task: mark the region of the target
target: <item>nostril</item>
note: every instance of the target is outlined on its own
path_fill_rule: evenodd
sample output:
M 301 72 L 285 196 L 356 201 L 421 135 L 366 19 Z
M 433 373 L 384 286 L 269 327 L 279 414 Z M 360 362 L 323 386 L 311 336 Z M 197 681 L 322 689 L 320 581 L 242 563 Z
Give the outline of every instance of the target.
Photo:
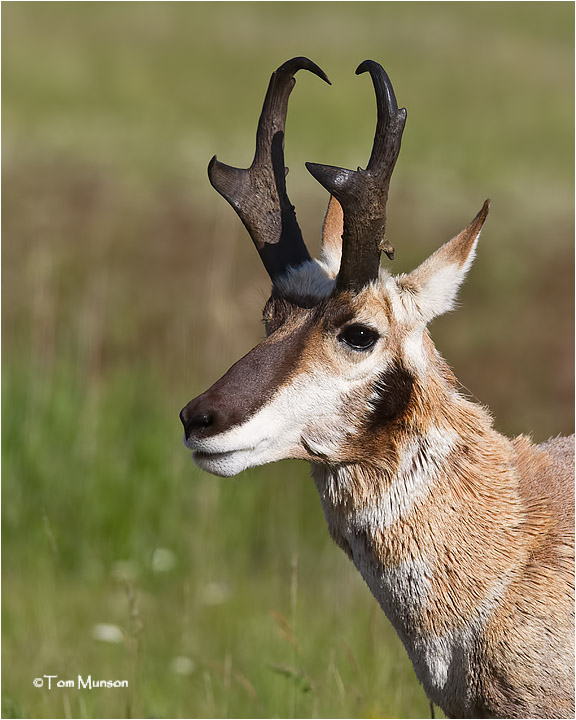
M 212 413 L 206 412 L 194 412 L 188 405 L 182 409 L 179 416 L 185 431 L 186 437 L 190 436 L 193 432 L 205 430 L 213 426 L 215 422 L 215 417 Z
M 202 413 L 193 416 L 189 421 L 189 427 L 196 429 L 202 429 L 210 427 L 214 424 L 214 416 L 210 414 L 206 413 Z

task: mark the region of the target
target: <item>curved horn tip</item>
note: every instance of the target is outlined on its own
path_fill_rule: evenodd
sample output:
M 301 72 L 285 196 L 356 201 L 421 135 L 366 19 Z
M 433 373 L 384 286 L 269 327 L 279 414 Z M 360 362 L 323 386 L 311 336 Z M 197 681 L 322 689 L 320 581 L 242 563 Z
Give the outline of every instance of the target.
M 368 59 L 360 63 L 356 69 L 354 73 L 358 75 L 367 72 L 371 72 L 372 70 L 381 71 L 387 75 L 384 69 L 381 64 L 373 60 Z
M 365 72 L 369 72 L 373 82 L 377 97 L 380 98 L 380 94 L 383 90 L 383 97 L 387 110 L 387 115 L 398 115 L 398 106 L 397 101 L 391 81 L 387 73 L 382 66 L 378 62 L 371 60 L 365 60 L 360 64 L 356 70 L 357 75 L 361 74 Z
M 331 85 L 331 82 L 325 72 L 315 63 L 305 56 L 297 56 L 285 62 L 279 67 L 277 68 L 276 72 L 279 73 L 287 72 L 293 75 L 299 70 L 304 69 L 318 76 L 328 84 Z

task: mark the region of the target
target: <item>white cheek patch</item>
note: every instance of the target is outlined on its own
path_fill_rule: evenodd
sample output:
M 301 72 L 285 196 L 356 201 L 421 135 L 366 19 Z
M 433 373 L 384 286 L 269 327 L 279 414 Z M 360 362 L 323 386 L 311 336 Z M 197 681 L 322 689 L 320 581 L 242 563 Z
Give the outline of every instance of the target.
M 194 460 L 203 469 L 216 474 L 228 476 L 236 474 L 247 468 L 291 457 L 304 457 L 308 443 L 310 451 L 332 459 L 344 437 L 355 430 L 347 423 L 344 402 L 348 393 L 366 382 L 365 375 L 369 370 L 358 368 L 351 377 L 343 378 L 337 375 L 331 375 L 319 368 L 311 368 L 280 388 L 269 402 L 244 423 L 212 437 L 201 439 L 188 439 L 187 446 L 195 452 Z
M 426 373 L 428 363 L 423 343 L 424 326 L 418 326 L 409 332 L 402 342 L 403 359 L 407 367 L 415 371 L 417 375 L 423 377 Z
M 355 436 L 359 432 L 355 421 L 362 422 L 362 408 L 350 407 L 350 396 L 356 394 L 360 399 L 366 395 L 365 390 L 384 362 L 382 353 L 374 352 L 358 358 L 355 363 L 343 362 L 341 367 L 334 367 L 326 360 L 318 359 L 315 364 L 305 368 L 277 390 L 270 400 L 245 422 L 211 437 L 189 439 L 186 444 L 194 453 L 194 460 L 203 469 L 216 474 L 228 476 L 236 474 L 247 468 L 289 458 L 315 457 L 328 462 L 337 462 L 341 460 L 339 452 L 344 442 Z
M 234 475 L 249 467 L 264 464 L 288 457 L 299 436 L 296 422 L 301 404 L 301 396 L 309 400 L 316 394 L 311 386 L 308 393 L 298 393 L 298 383 L 291 383 L 278 391 L 270 402 L 264 406 L 247 421 L 226 431 L 208 438 L 193 441 L 192 449 L 202 452 L 200 467 L 216 474 Z M 193 456 L 198 463 L 198 455 Z

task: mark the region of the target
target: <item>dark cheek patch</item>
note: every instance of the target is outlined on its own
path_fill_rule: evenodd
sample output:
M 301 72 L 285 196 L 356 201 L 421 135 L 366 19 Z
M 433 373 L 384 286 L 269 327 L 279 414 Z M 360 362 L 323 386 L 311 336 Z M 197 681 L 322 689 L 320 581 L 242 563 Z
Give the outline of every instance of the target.
M 405 411 L 411 398 L 414 379 L 400 361 L 396 360 L 393 365 L 381 374 L 374 384 L 373 389 L 374 398 L 369 401 L 373 409 L 369 419 L 369 429 L 376 429 L 381 428 L 400 417 Z

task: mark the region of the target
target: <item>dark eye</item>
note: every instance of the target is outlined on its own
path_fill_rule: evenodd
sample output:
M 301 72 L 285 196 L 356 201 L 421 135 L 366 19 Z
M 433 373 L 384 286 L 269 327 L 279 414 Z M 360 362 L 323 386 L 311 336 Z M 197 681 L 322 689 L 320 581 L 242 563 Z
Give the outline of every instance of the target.
M 353 324 L 343 329 L 339 335 L 338 339 L 354 350 L 364 351 L 369 349 L 375 344 L 379 337 L 378 333 L 374 330 L 363 325 L 357 324 Z

